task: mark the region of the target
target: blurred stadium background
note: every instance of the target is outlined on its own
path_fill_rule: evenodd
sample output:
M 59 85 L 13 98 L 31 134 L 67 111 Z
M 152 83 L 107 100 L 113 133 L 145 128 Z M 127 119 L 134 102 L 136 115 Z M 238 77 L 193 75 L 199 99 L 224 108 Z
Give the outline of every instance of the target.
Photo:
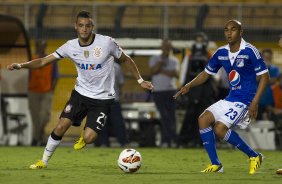
M 48 44 L 47 53 L 52 53 L 67 40 L 76 37 L 74 26 L 75 16 L 81 10 L 87 10 L 92 12 L 96 28 L 96 32 L 114 37 L 120 44 L 135 60 L 144 78 L 149 79 L 148 58 L 152 53 L 157 53 L 162 38 L 168 38 L 172 40 L 175 47 L 179 51 L 177 55 L 181 62 L 186 50 L 190 48 L 195 32 L 202 31 L 208 35 L 210 41 L 210 49 L 214 51 L 219 46 L 224 44 L 223 25 L 228 19 L 237 19 L 242 22 L 244 29 L 244 39 L 261 49 L 270 47 L 274 52 L 274 63 L 282 69 L 282 51 L 277 45 L 279 37 L 282 32 L 282 2 L 278 0 L 259 0 L 253 1 L 241 0 L 216 0 L 211 2 L 202 0 L 172 0 L 168 1 L 156 0 L 110 0 L 106 1 L 100 0 L 92 1 L 88 0 L 80 1 L 47 0 L 43 1 L 39 0 L 22 1 L 18 0 L 0 0 L 0 49 L 1 81 L 1 92 L 3 97 L 8 99 L 21 99 L 26 97 L 27 87 L 27 72 L 9 73 L 5 68 L 8 63 L 25 61 L 30 58 L 34 50 L 34 41 L 37 37 L 46 39 Z M 75 83 L 76 71 L 72 63 L 67 60 L 61 60 L 59 64 L 60 79 L 54 94 L 52 112 L 52 118 L 46 128 L 46 134 L 50 133 L 56 124 L 60 113 Z M 122 103 L 145 102 L 146 92 L 141 90 L 131 76 L 125 70 L 126 81 L 122 98 Z M 25 113 L 28 107 L 25 101 L 19 104 L 15 102 L 16 106 L 11 110 L 18 114 Z M 68 138 L 77 137 L 82 128 L 71 129 L 64 140 L 68 142 Z M 12 24 L 11 17 L 18 19 L 24 25 Z M 27 31 L 27 36 L 22 33 L 23 27 Z M 179 123 L 183 113 L 179 110 Z M 30 121 L 29 114 L 24 121 Z

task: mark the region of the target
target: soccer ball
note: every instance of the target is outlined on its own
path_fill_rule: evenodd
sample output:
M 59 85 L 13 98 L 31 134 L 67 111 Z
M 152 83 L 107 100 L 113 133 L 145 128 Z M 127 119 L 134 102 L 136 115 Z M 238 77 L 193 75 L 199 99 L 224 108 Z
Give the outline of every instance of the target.
M 120 154 L 118 160 L 118 165 L 121 170 L 127 173 L 132 173 L 138 171 L 141 166 L 142 158 L 140 153 L 134 149 L 124 149 Z

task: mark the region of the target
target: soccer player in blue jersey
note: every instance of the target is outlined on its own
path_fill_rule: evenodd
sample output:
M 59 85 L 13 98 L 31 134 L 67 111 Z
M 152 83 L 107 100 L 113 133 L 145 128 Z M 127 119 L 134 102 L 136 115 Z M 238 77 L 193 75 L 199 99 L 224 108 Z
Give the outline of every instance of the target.
M 219 48 L 212 57 L 204 70 L 190 82 L 184 86 L 175 94 L 174 99 L 189 92 L 190 88 L 203 84 L 211 75 L 215 75 L 222 66 L 229 77 L 229 82 L 230 90 L 229 94 L 226 98 L 215 103 L 209 107 L 202 113 L 198 119 L 199 128 L 203 144 L 209 156 L 211 163 L 208 167 L 200 172 L 223 172 L 223 167 L 217 156 L 215 140 L 215 135 L 236 147 L 247 155 L 250 161 L 250 167 L 249 174 L 254 174 L 261 164 L 263 159 L 263 155 L 255 151 L 233 130 L 231 128 L 237 125 L 241 128 L 246 128 L 250 121 L 248 121 L 256 118 L 258 109 L 258 103 L 261 96 L 269 81 L 269 77 L 268 70 L 258 50 L 252 45 L 246 42 L 242 37 L 243 30 L 240 22 L 236 20 L 229 20 L 225 25 L 224 30 L 224 34 L 228 44 Z M 256 80 L 257 75 L 260 79 L 258 86 Z

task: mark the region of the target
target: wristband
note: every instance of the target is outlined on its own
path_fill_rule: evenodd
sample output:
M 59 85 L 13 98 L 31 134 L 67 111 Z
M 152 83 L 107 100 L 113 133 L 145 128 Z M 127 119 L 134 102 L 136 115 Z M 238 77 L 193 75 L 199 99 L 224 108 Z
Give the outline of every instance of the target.
M 144 81 L 142 78 L 140 78 L 136 81 L 140 84 Z

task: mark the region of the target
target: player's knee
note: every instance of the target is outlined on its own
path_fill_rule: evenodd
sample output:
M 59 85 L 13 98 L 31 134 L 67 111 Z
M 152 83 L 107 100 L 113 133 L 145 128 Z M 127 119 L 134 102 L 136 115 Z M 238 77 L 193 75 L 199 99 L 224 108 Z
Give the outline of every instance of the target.
M 85 143 L 89 144 L 93 143 L 96 139 L 97 138 L 97 134 L 94 132 L 85 132 L 83 138 Z
M 54 131 L 56 134 L 57 135 L 62 136 L 65 132 L 67 129 L 67 127 L 63 124 L 58 124 L 55 129 Z
M 218 138 L 223 139 L 225 136 L 228 129 L 225 125 L 218 123 L 216 123 L 214 127 L 214 131 Z
M 88 136 L 84 136 L 83 138 L 85 143 L 88 144 L 90 144 L 94 142 L 94 139 L 93 138 Z
M 199 116 L 198 119 L 198 124 L 200 129 L 203 129 L 209 127 L 211 123 L 209 119 L 203 114 Z
M 214 132 L 218 138 L 219 137 L 221 140 L 222 138 L 222 129 L 220 127 L 216 126 L 214 128 Z M 224 136 L 223 135 L 223 137 L 224 137 Z
M 208 111 L 204 111 L 199 117 L 198 120 L 198 124 L 200 129 L 204 129 L 210 127 L 213 122 L 215 121 L 212 113 Z
M 68 129 L 70 127 L 72 123 L 69 119 L 63 118 L 59 120 L 59 122 L 54 130 L 54 133 L 55 131 L 56 135 L 61 136 L 65 135 L 64 134 Z

